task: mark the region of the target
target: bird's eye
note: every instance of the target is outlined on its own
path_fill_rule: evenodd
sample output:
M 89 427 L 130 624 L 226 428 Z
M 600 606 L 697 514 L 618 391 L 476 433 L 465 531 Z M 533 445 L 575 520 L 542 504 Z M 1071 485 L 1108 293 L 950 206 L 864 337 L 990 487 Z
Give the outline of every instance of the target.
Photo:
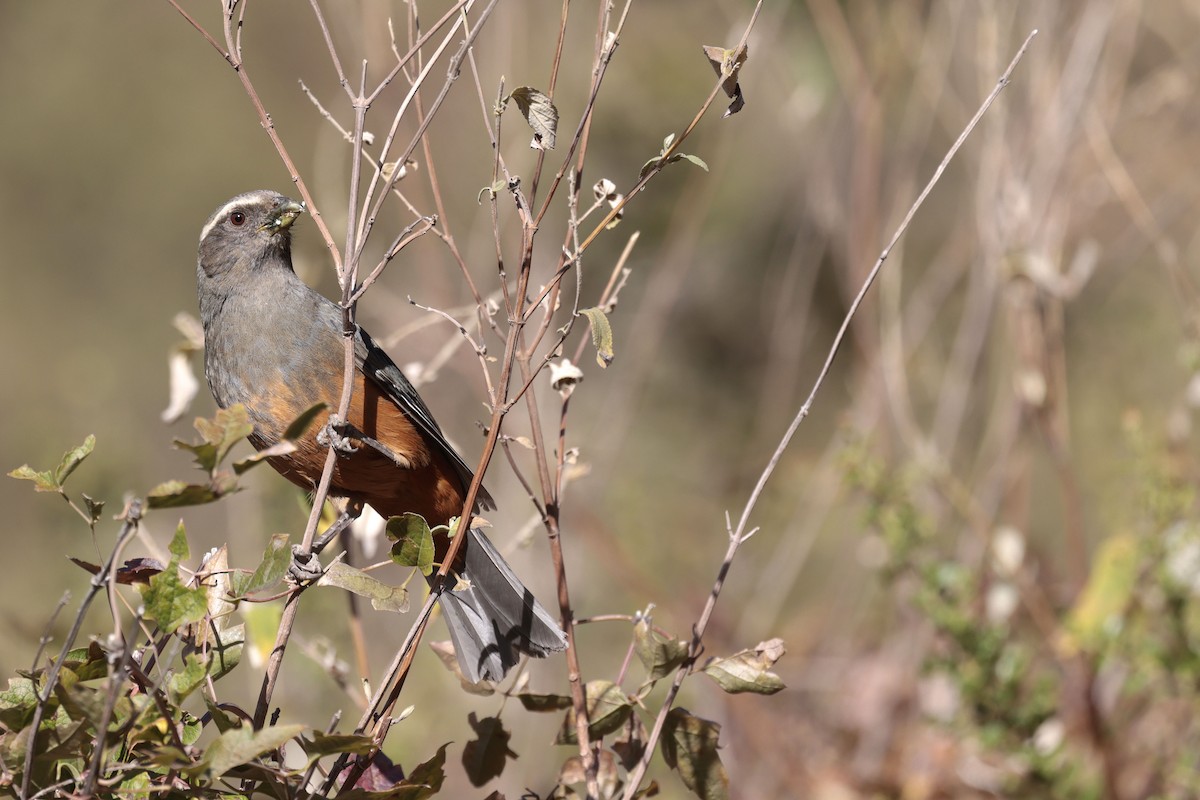
M 241 211 L 234 211 L 229 216 L 230 223 L 235 226 L 240 226 L 244 225 L 247 219 L 246 214 Z

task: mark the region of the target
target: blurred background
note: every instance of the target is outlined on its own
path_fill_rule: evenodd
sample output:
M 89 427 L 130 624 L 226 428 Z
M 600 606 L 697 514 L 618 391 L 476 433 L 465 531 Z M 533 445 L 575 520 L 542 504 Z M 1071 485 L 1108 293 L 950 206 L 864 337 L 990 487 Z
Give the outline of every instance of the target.
M 686 638 L 709 592 L 726 545 L 725 512 L 736 517 L 785 428 L 805 399 L 848 304 L 912 201 L 1032 29 L 1041 32 L 888 261 L 808 418 L 775 472 L 752 519 L 761 529 L 734 562 L 705 647 L 717 656 L 781 635 L 790 652 L 775 668 L 790 688 L 776 697 L 726 696 L 701 677 L 685 683 L 681 704 L 724 725 L 722 754 L 739 797 L 1000 796 L 1038 770 L 1038 750 L 1014 767 L 1021 747 L 1059 722 L 1082 767 L 1112 798 L 1191 784 L 1152 781 L 1154 762 L 1112 752 L 1101 734 L 1135 722 L 1115 699 L 1092 724 L 1070 709 L 1110 684 L 1075 681 L 1055 637 L 1094 578 L 1093 558 L 1112 537 L 1152 532 L 1132 436 L 1189 482 L 1193 411 L 1200 398 L 1195 281 L 1200 11 L 1194 3 L 946 3 L 797 0 L 765 3 L 741 77 L 746 109 L 721 120 L 719 100 L 682 149 L 705 160 L 709 172 L 682 161 L 657 176 L 583 259 L 583 304 L 593 305 L 631 233 L 640 232 L 613 321 L 616 359 L 606 371 L 584 355 L 585 380 L 572 399 L 567 438 L 587 472 L 570 485 L 562 511 L 573 599 L 578 615 L 630 614 L 653 603 L 655 624 Z M 0 223 L 5 280 L 1 295 L 0 467 L 49 467 L 92 432 L 98 446 L 67 486 L 109 503 L 95 540 L 62 501 L 15 480 L 0 481 L 8 569 L 0 589 L 0 667 L 26 669 L 62 591 L 74 596 L 52 629 L 61 638 L 88 581 L 64 556 L 96 560 L 111 546 L 123 497 L 193 473 L 189 457 L 170 445 L 213 409 L 206 387 L 180 422 L 163 423 L 175 315 L 196 313 L 194 263 L 198 229 L 215 206 L 249 188 L 291 189 L 288 176 L 228 64 L 164 1 L 124 8 L 48 0 L 0 5 Z M 754 7 L 744 0 L 636 1 L 596 105 L 583 186 L 605 177 L 626 191 L 669 133 L 683 131 L 714 82 L 701 45 L 734 46 Z M 349 147 L 300 90 L 301 80 L 344 127 L 353 119 L 309 9 L 285 0 L 254 0 L 243 31 L 247 71 L 339 241 L 344 227 Z M 485 396 L 478 362 L 465 346 L 427 368 L 458 336 L 406 298 L 470 318 L 469 293 L 445 245 L 429 235 L 402 254 L 360 304 L 359 320 L 422 380 L 421 392 L 470 463 L 479 455 Z M 959 564 L 977 576 L 963 617 L 1027 640 L 1025 668 L 1059 677 L 1053 700 L 998 758 L 965 688 L 928 665 L 954 651 L 920 599 L 931 567 Z M 473 74 L 465 70 L 428 134 L 447 213 L 441 218 L 485 295 L 499 287 L 489 208 L 476 197 L 491 181 L 492 156 Z M 241 493 L 211 507 L 149 513 L 139 552 L 165 545 L 182 515 L 196 552 L 228 542 L 233 565 L 253 568 L 271 532 L 303 532 L 302 496 L 269 470 L 257 470 Z M 558 3 L 502 3 L 473 51 L 488 109 L 500 85 L 545 87 L 558 26 Z M 407 766 L 427 758 L 441 741 L 470 739 L 466 709 L 493 714 L 500 699 L 464 696 L 430 652 L 420 654 L 414 717 L 394 730 L 388 752 Z M 497 535 L 544 602 L 554 597 L 547 547 L 524 491 L 500 458 L 488 473 Z M 326 8 L 341 56 L 377 80 L 393 65 L 386 20 L 403 36 L 404 3 L 360 0 Z M 586 101 L 597 9 L 574 3 L 556 99 L 562 122 L 547 174 L 557 169 Z M 508 713 L 518 760 L 493 788 L 546 790 L 570 749 L 549 747 L 558 719 Z M 291 653 L 278 700 L 316 726 L 350 703 L 315 660 Z M 343 597 L 310 591 L 298 632 L 300 648 L 348 656 Z M 613 677 L 625 654 L 629 626 L 603 622 L 580 632 L 585 678 Z M 302 218 L 295 247 L 301 276 L 333 295 L 337 282 L 314 225 Z M 566 228 L 562 196 L 542 226 L 534 283 L 551 276 Z M 511 171 L 527 177 L 535 164 L 525 125 L 510 107 L 501 145 Z M 382 666 L 409 627 L 408 619 L 368 612 L 372 660 Z M 401 188 L 421 213 L 434 213 L 424 153 Z M 367 127 L 381 139 L 407 86 L 401 77 L 371 110 Z M 1007 583 L 987 565 L 998 538 L 1020 552 Z M 377 253 L 413 216 L 394 201 L 375 244 Z M 533 670 L 541 691 L 566 690 L 561 661 Z M 245 667 L 222 685 L 253 698 L 259 673 Z M 219 38 L 218 3 L 183 4 Z M 508 260 L 516 255 L 512 204 L 500 203 Z M 544 380 L 543 419 L 553 433 L 558 399 Z M 668 798 L 687 794 L 659 762 L 655 772 Z M 420 10 L 430 24 L 448 4 L 429 1 Z M 512 413 L 510 434 L 526 435 L 528 417 Z M 1016 587 L 1007 615 L 995 585 Z M 98 613 L 84 630 L 103 633 L 110 623 Z M 438 65 L 426 98 L 442 84 Z

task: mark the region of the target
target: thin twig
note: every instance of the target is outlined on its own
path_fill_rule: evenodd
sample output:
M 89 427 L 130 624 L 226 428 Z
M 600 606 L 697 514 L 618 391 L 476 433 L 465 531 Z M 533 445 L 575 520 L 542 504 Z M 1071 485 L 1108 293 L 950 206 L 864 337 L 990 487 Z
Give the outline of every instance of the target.
M 31 663 L 31 672 L 36 670 L 47 645 L 52 641 L 51 633 L 53 626 L 59 615 L 69 601 L 71 596 L 70 590 L 68 590 L 63 593 L 48 620 L 39 639 L 39 644 Z

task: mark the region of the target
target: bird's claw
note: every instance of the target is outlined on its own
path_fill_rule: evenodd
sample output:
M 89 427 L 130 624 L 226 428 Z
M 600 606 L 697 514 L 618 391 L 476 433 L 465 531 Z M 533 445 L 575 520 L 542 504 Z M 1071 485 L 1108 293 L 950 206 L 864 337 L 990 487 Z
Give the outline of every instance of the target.
M 288 570 L 288 577 L 298 585 L 305 586 L 315 583 L 324 575 L 324 569 L 315 552 L 303 553 L 299 544 L 292 547 L 293 558 Z
M 317 441 L 319 445 L 327 447 L 331 446 L 338 452 L 344 455 L 353 454 L 357 449 L 350 437 L 343 434 L 349 427 L 337 414 L 331 414 L 327 423 L 317 434 Z

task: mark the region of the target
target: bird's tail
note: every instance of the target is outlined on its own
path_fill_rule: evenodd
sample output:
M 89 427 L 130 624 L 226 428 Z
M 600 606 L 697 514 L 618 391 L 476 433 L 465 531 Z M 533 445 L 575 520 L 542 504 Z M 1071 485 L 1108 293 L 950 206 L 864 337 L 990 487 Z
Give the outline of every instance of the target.
M 486 536 L 472 527 L 464 544 L 465 555 L 461 575 L 470 586 L 456 590 L 446 589 L 441 595 L 441 604 L 463 675 L 470 683 L 484 680 L 499 681 L 517 662 L 522 653 L 540 658 L 566 648 L 566 638 L 558 624 L 523 584 Z

